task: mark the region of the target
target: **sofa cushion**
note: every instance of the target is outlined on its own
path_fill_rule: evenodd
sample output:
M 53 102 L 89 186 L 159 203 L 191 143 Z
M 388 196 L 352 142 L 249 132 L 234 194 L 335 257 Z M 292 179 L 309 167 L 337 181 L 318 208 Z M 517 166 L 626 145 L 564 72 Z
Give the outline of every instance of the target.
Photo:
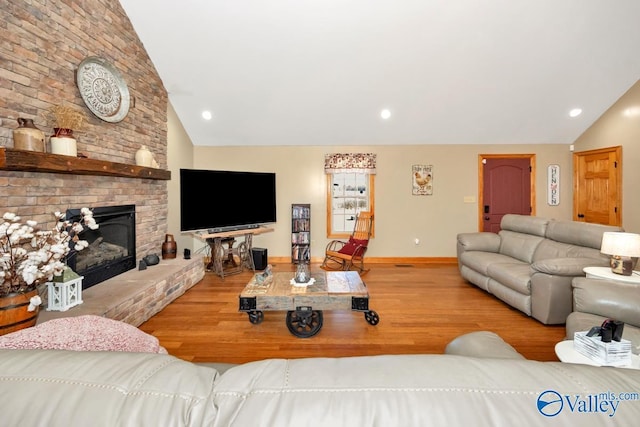
M 602 241 L 602 233 L 610 231 L 624 231 L 621 227 L 574 221 L 563 221 L 551 221 L 547 227 L 545 236 L 550 239 L 559 242 L 567 243 L 600 250 Z
M 582 276 L 585 267 L 602 265 L 602 259 L 586 258 L 554 258 L 552 259 L 542 259 L 531 264 L 531 269 L 537 272 L 545 273 L 550 275 L 563 276 Z
M 554 259 L 567 257 L 570 258 L 579 258 L 600 259 L 597 263 L 592 265 L 607 265 L 608 257 L 600 253 L 599 249 L 596 249 L 588 247 L 579 246 L 571 244 L 553 241 L 554 240 L 544 239 L 538 246 L 533 256 L 533 262 L 546 259 Z
M 533 261 L 536 261 L 546 259 L 554 259 L 563 257 L 567 256 L 568 251 L 571 246 L 570 244 L 553 241 L 554 240 L 545 239 L 537 247 L 533 257 Z
M 532 298 L 530 293 L 523 293 L 513 289 L 495 280 L 490 278 L 487 285 L 490 293 L 507 304 L 523 312 L 528 316 L 531 316 L 532 312 Z
M 506 255 L 496 253 L 477 251 L 468 251 L 470 252 L 465 252 L 460 255 L 460 260 L 462 264 L 476 271 L 488 276 L 488 267 L 493 264 L 498 263 L 508 263 L 519 262 Z
M 537 400 L 544 391 L 552 389 L 560 396 L 575 396 L 611 390 L 612 384 L 615 391 L 636 391 L 640 381 L 640 372 L 636 371 L 562 363 L 509 359 L 478 358 L 453 355 L 383 355 L 333 359 L 325 358 L 282 360 L 270 360 L 248 363 L 228 371 L 215 384 L 215 406 L 218 410 L 217 426 L 315 426 L 454 426 L 579 425 L 634 425 L 640 413 L 636 402 L 621 402 L 613 420 L 604 413 L 587 413 L 566 409 L 556 418 L 547 417 L 538 409 Z
M 488 274 L 490 278 L 513 290 L 526 295 L 530 295 L 531 273 L 530 265 L 525 263 L 518 263 L 513 262 L 509 263 L 494 263 L 488 267 Z
M 544 237 L 547 226 L 550 220 L 546 218 L 525 215 L 513 214 L 505 214 L 501 220 L 501 224 L 500 226 L 502 230 L 508 230 L 533 235 Z
M 544 239 L 543 237 L 516 232 L 505 230 L 501 230 L 499 234 L 501 238 L 500 253 L 524 262 L 528 263 L 532 262 L 535 251 L 538 246 Z
M 57 350 L 0 350 L 0 390 L 2 394 L 2 426 L 11 426 L 192 426 L 216 426 L 217 408 L 212 404 L 215 380 L 220 376 L 214 369 L 198 366 L 172 356 L 149 353 L 108 352 L 94 351 L 88 352 Z

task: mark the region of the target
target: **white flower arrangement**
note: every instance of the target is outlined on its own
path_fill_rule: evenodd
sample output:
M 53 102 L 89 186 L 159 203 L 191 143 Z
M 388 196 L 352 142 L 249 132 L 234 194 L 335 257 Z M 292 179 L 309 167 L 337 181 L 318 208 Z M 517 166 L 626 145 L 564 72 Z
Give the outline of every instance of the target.
M 29 292 L 37 288 L 39 284 L 52 280 L 53 276 L 61 275 L 66 266 L 65 261 L 71 250 L 79 251 L 88 246 L 87 242 L 79 239 L 79 234 L 83 231 L 85 226 L 91 229 L 95 229 L 99 227 L 94 218 L 91 210 L 87 208 L 81 208 L 81 220 L 73 223 L 65 219 L 65 214 L 58 212 L 53 213 L 56 223 L 52 230 L 40 230 L 37 226 L 37 222 L 29 220 L 23 223 L 20 217 L 10 212 L 5 213 L 0 224 L 0 297 L 15 293 Z

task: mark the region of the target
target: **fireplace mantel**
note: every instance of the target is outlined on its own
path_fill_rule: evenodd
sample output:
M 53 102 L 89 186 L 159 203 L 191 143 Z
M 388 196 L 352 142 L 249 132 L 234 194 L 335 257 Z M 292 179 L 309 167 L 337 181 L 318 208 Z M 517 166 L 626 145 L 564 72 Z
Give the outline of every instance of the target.
M 0 147 L 0 170 L 21 171 L 84 175 L 110 176 L 160 180 L 171 180 L 171 171 L 113 162 L 86 158 L 80 158 L 68 156 Z

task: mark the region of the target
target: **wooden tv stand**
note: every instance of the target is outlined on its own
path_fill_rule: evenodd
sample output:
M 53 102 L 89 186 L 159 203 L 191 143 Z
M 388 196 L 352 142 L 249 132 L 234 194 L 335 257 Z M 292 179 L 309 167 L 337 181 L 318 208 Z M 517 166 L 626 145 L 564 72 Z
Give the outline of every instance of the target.
M 207 266 L 207 270 L 211 270 L 217 274 L 223 279 L 225 275 L 238 274 L 246 269 L 255 270 L 252 254 L 252 236 L 274 231 L 274 228 L 262 227 L 254 228 L 220 232 L 216 233 L 194 233 L 195 236 L 209 244 L 211 251 L 211 260 Z M 244 240 L 234 247 L 236 241 L 236 237 L 244 236 Z M 238 257 L 239 263 L 235 262 L 234 256 Z M 228 245 L 225 250 L 224 244 Z

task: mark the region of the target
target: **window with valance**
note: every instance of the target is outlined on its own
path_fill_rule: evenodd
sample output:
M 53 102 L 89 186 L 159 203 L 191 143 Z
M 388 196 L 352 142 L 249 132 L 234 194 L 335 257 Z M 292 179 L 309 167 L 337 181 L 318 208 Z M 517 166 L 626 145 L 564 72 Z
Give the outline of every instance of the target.
M 331 238 L 345 238 L 349 236 L 354 228 L 356 216 L 360 211 L 369 211 L 374 215 L 374 177 L 376 173 L 376 154 L 370 153 L 334 153 L 325 155 L 325 171 L 327 178 L 327 236 Z

